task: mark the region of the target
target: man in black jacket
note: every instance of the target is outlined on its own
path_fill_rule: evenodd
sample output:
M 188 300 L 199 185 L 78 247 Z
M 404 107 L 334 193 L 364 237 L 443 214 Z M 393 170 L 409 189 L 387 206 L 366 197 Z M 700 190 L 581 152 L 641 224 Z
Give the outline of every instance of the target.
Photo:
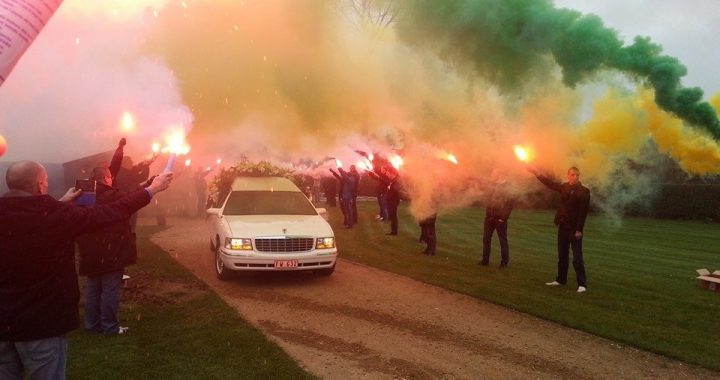
M 388 210 L 388 216 L 391 226 L 391 231 L 385 235 L 398 236 L 398 210 L 401 199 L 399 176 L 398 172 L 394 170 L 386 170 L 386 176 L 388 179 L 387 204 Z
M 508 222 L 513 206 L 513 202 L 505 188 L 505 180 L 497 170 L 492 173 L 492 180 L 493 184 L 489 191 L 488 202 L 486 205 L 486 210 L 484 222 L 483 241 L 483 252 L 480 264 L 485 266 L 489 265 L 491 247 L 491 243 L 493 232 L 497 231 L 500 246 L 501 256 L 500 268 L 506 268 L 509 263 L 509 247 L 507 235 Z
M 0 379 L 21 379 L 25 370 L 31 379 L 64 379 L 67 350 L 66 333 L 76 328 L 79 322 L 78 304 L 79 294 L 74 255 L 75 238 L 79 235 L 125 220 L 132 214 L 149 203 L 152 195 L 167 188 L 171 179 L 171 173 L 159 175 L 147 189 L 140 189 L 113 203 L 91 207 L 82 207 L 68 203 L 80 194 L 79 190 L 71 189 L 58 201 L 47 195 L 47 172 L 43 166 L 33 161 L 22 161 L 11 164 L 6 173 L 6 182 L 10 191 L 0 198 Z
M 555 217 L 554 222 L 558 229 L 557 243 L 558 255 L 558 270 L 556 280 L 545 284 L 551 286 L 565 285 L 567 280 L 569 253 L 570 246 L 573 252 L 573 264 L 576 274 L 578 286 L 577 292 L 582 293 L 587 289 L 582 247 L 583 231 L 589 208 L 590 198 L 590 190 L 579 182 L 580 174 L 579 169 L 573 166 L 567 170 L 567 182 L 562 183 L 542 175 L 535 168 L 528 168 L 545 186 L 560 193 L 560 202 Z
M 139 186 L 149 178 L 150 166 L 155 160 L 157 156 L 153 154 L 152 158 L 144 160 L 137 164 L 134 163 L 131 157 L 127 156 L 123 156 L 120 167 L 115 174 L 113 182 L 116 188 L 125 193 L 136 190 Z M 134 233 L 137 220 L 137 214 L 133 214 L 130 219 L 131 229 Z
M 79 269 L 80 275 L 87 276 L 86 288 L 85 321 L 85 329 L 92 331 L 101 332 L 107 334 L 124 334 L 128 328 L 120 326 L 118 316 L 124 267 L 137 263 L 137 254 L 135 233 L 131 229 L 130 220 L 126 219 L 112 225 L 90 233 L 79 236 L 77 240 L 79 252 Z M 113 186 L 124 155 L 123 148 L 127 142 L 123 137 L 118 145 L 109 167 L 94 167 L 92 179 L 97 182 L 96 201 L 97 205 L 110 203 L 123 197 L 127 192 L 120 190 Z
M 340 199 L 341 207 L 344 217 L 344 226 L 347 228 L 351 228 L 357 221 L 355 213 L 356 212 L 355 199 L 357 195 L 357 184 L 359 180 L 359 176 L 353 164 L 348 172 L 344 171 L 340 166 L 338 169 L 339 173 L 330 168 L 331 173 L 337 178 L 340 184 Z

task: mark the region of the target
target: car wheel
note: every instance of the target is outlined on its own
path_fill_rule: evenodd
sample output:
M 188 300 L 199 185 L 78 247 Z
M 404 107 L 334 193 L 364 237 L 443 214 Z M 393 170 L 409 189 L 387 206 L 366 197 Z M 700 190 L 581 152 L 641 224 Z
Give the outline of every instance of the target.
M 332 267 L 328 268 L 321 269 L 317 271 L 318 274 L 322 276 L 328 276 L 332 275 L 335 269 L 336 264 L 335 263 Z
M 222 281 L 227 281 L 231 279 L 232 274 L 230 270 L 226 268 L 220 256 L 220 249 L 216 249 L 215 254 L 215 269 L 217 278 Z

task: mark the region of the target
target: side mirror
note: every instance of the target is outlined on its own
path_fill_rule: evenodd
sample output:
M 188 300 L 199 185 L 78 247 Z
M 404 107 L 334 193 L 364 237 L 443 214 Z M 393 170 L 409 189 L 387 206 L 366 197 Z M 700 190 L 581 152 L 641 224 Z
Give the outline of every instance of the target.
M 329 216 L 326 208 L 316 208 L 317 213 L 321 216 L 327 221 L 329 222 Z
M 221 209 L 219 208 L 210 208 L 206 210 L 206 214 L 209 215 L 215 215 L 220 216 L 221 214 Z

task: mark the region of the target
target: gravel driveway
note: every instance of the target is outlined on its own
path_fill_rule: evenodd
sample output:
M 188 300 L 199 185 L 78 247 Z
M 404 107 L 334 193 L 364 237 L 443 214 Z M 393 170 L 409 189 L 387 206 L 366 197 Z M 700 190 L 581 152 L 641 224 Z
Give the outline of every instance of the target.
M 308 273 L 244 274 L 229 282 L 221 282 L 215 278 L 213 256 L 209 251 L 205 223 L 199 220 L 171 219 L 169 228 L 153 236 L 152 240 L 206 283 L 245 318 L 283 348 L 308 371 L 322 378 L 336 379 L 446 378 L 461 379 L 497 378 L 653 378 L 720 378 L 720 374 L 691 366 L 660 356 L 641 351 L 502 307 L 387 272 L 339 259 L 335 273 L 329 277 L 321 277 Z

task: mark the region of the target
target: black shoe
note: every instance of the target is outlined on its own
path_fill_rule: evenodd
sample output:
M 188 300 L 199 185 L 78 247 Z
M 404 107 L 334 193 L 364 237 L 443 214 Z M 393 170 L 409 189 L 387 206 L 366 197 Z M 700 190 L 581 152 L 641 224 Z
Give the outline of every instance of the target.
M 394 233 L 390 232 L 391 233 L 386 233 L 386 235 L 391 236 L 396 236 L 397 234 L 398 233 Z
M 478 264 L 478 265 L 487 266 L 489 265 L 489 262 L 487 261 L 483 261 L 485 260 L 481 261 Z

